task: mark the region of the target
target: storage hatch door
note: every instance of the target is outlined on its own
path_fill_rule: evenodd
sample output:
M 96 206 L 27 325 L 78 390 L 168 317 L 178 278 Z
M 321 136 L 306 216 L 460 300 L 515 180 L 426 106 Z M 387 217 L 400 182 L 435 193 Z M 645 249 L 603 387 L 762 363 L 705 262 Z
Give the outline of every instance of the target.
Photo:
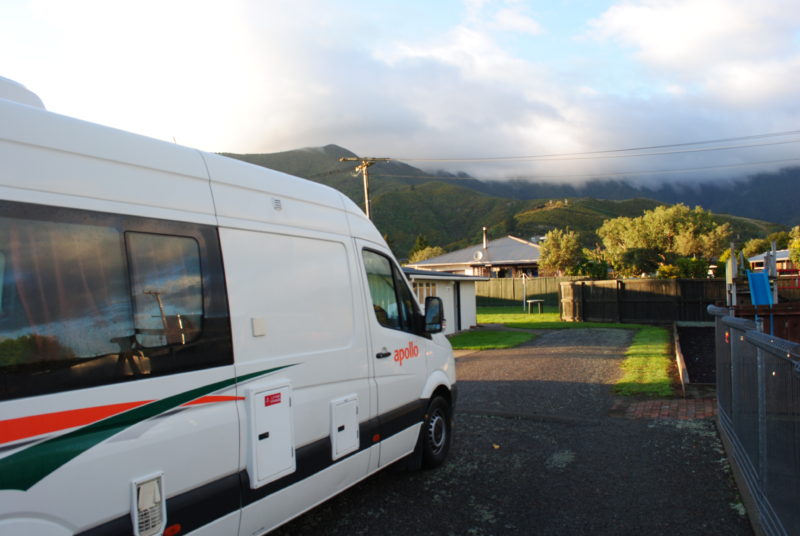
M 359 446 L 358 398 L 356 394 L 353 394 L 331 401 L 331 429 L 332 459 L 335 460 L 357 450 Z
M 247 394 L 250 426 L 250 445 L 248 461 L 248 470 L 251 488 L 255 489 L 286 475 L 294 472 L 296 467 L 294 447 L 294 437 L 292 417 L 291 390 L 290 384 L 251 387 Z

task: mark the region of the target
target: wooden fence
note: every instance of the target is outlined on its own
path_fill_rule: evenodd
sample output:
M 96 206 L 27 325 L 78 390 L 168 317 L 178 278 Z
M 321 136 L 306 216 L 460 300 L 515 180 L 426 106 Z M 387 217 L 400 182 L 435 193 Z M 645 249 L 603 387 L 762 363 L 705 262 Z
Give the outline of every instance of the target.
M 626 280 L 566 282 L 561 283 L 561 318 L 566 321 L 627 322 L 714 321 L 705 308 L 710 304 L 724 304 L 726 299 L 726 287 L 724 279 L 631 279 Z
M 567 281 L 573 281 L 587 279 L 583 277 L 537 277 L 524 279 L 518 278 L 499 278 L 476 282 L 476 297 L 479 305 L 487 305 L 516 302 L 521 305 L 524 299 L 544 299 L 546 305 L 558 306 L 559 302 L 560 283 Z

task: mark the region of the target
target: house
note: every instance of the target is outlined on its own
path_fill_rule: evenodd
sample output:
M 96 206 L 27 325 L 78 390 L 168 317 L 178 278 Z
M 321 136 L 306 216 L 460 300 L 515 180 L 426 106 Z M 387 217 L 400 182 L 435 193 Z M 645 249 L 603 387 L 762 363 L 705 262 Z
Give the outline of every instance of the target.
M 779 273 L 783 271 L 792 271 L 797 269 L 789 258 L 789 249 L 776 250 L 776 267 Z M 750 269 L 754 271 L 760 271 L 765 269 L 765 257 L 768 252 L 751 257 L 747 259 L 750 265 Z
M 471 276 L 493 277 L 520 277 L 524 274 L 528 276 L 537 276 L 540 257 L 540 246 L 532 242 L 519 238 L 510 235 L 499 239 L 487 241 L 486 228 L 484 228 L 483 243 L 422 261 L 417 263 L 406 265 L 411 268 Z
M 450 334 L 469 329 L 477 325 L 477 313 L 475 281 L 487 281 L 487 277 L 475 277 L 424 270 L 412 269 L 404 266 L 403 271 L 412 284 L 414 290 L 420 303 L 424 304 L 426 296 L 437 296 L 442 299 L 446 323 L 444 333 Z

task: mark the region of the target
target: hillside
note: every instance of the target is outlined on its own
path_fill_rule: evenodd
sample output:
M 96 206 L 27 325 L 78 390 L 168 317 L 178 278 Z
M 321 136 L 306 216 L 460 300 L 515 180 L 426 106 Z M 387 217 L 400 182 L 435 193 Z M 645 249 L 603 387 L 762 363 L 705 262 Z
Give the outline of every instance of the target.
M 647 186 L 637 186 L 625 181 L 595 180 L 579 186 L 535 182 L 522 180 L 498 181 L 456 180 L 456 182 L 489 195 L 525 199 L 588 197 L 615 200 L 622 200 L 634 198 L 647 198 L 670 204 L 683 203 L 689 206 L 699 205 L 716 213 L 726 213 L 748 218 L 773 221 L 786 226 L 800 225 L 800 212 L 796 209 L 800 201 L 800 167 L 792 167 L 773 173 L 760 173 L 739 181 L 720 181 L 703 183 L 675 184 L 664 183 L 657 187 Z
M 682 202 L 690 206 L 699 205 L 716 213 L 718 221 L 731 223 L 737 242 L 783 229 L 797 217 L 797 200 L 790 196 L 773 193 L 795 177 L 792 172 L 757 179 L 761 195 L 751 194 L 752 199 L 772 198 L 771 205 L 783 211 L 772 211 L 770 217 L 785 225 L 743 217 L 757 212 L 753 202 L 747 203 L 747 188 L 705 184 L 690 190 L 681 190 L 666 186 L 658 190 L 634 188 L 625 182 L 591 182 L 582 187 L 513 181 L 482 182 L 468 177 L 442 174 L 438 176 L 399 162 L 386 162 L 370 166 L 370 194 L 373 219 L 379 230 L 384 233 L 398 257 L 405 258 L 418 234 L 423 234 L 431 245 L 440 245 L 449 251 L 481 241 L 481 227 L 488 226 L 490 238 L 511 234 L 526 238 L 544 235 L 550 229 L 567 226 L 581 233 L 584 245 L 591 247 L 596 242 L 595 230 L 607 219 L 621 216 L 634 217 L 661 204 Z M 363 208 L 363 187 L 360 175 L 354 176 L 354 163 L 340 163 L 337 158 L 356 156 L 351 152 L 334 144 L 322 147 L 267 154 L 224 155 L 322 183 L 340 190 Z M 714 207 L 730 207 L 736 216 L 722 214 Z

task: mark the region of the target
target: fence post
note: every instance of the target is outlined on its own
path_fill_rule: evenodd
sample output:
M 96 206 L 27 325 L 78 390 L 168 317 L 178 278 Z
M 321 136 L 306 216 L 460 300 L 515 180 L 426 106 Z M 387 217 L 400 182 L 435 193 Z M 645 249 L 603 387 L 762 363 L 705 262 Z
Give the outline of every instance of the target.
M 580 306 L 579 313 L 578 317 L 580 322 L 585 322 L 585 282 L 581 282 L 580 289 Z
M 617 306 L 617 319 L 618 323 L 622 323 L 622 306 L 623 304 L 624 282 L 617 278 L 616 283 L 617 292 L 616 290 Z

